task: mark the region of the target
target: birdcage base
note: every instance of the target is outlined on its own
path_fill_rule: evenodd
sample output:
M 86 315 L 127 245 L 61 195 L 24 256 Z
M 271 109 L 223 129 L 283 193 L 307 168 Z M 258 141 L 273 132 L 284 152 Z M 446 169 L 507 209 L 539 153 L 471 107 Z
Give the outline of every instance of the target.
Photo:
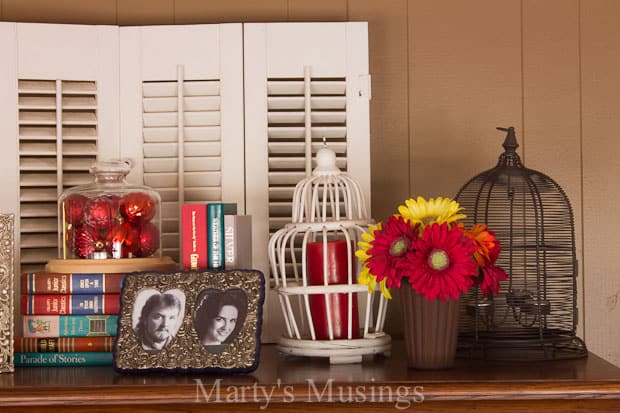
M 588 352 L 585 342 L 573 334 L 559 330 L 549 330 L 544 331 L 543 338 L 537 337 L 518 337 L 508 335 L 504 336 L 495 332 L 479 332 L 477 336 L 473 333 L 464 333 L 459 336 L 457 357 L 465 358 L 510 361 L 531 361 L 572 359 L 586 357 Z
M 369 334 L 366 338 L 358 339 L 321 340 L 299 339 L 295 339 L 287 337 L 281 337 L 278 343 L 278 350 L 283 353 L 297 356 L 320 357 L 328 357 L 331 364 L 344 364 L 361 363 L 364 355 L 370 355 L 381 354 L 389 357 L 391 349 L 391 337 L 387 334 L 382 333 L 375 336 Z

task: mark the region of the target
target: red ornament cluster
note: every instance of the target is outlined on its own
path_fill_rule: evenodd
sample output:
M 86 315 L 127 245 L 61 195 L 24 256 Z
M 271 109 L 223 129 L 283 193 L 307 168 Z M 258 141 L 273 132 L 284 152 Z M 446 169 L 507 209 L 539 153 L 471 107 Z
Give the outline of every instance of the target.
M 80 258 L 91 258 L 96 253 L 106 253 L 107 258 L 120 258 L 147 257 L 152 255 L 158 250 L 160 243 L 160 235 L 158 227 L 149 221 L 156 215 L 157 202 L 149 194 L 142 192 L 133 192 L 120 197 L 116 195 L 106 195 L 90 198 L 80 194 L 70 195 L 63 201 L 65 226 L 65 246 Z

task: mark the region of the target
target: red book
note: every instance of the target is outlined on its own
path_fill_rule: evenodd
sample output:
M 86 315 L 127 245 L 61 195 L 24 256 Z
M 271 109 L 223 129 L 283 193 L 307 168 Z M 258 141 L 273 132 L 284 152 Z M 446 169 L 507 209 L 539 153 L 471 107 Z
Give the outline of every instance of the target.
M 207 223 L 207 204 L 184 204 L 182 208 L 182 257 L 181 261 L 183 270 L 204 270 L 208 269 Z
M 101 294 L 57 295 L 29 295 L 21 294 L 21 314 L 26 315 L 93 315 L 97 314 L 110 315 L 117 315 L 120 310 L 120 294 Z
M 78 274 L 39 272 L 33 273 L 22 273 L 20 277 L 22 294 L 117 294 L 121 292 L 121 285 L 124 278 L 125 274 L 121 273 L 82 273 Z
M 64 337 L 44 338 L 22 337 L 16 337 L 14 341 L 14 348 L 16 353 L 45 352 L 112 352 L 113 350 L 114 337 Z

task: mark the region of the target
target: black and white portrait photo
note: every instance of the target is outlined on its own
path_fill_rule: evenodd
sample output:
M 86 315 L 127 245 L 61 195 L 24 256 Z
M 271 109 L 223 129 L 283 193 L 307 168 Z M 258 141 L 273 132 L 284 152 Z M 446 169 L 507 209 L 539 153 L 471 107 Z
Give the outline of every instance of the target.
M 133 321 L 134 331 L 144 351 L 150 354 L 155 354 L 159 352 L 169 344 L 176 335 L 183 320 L 185 305 L 185 294 L 181 291 L 177 289 L 169 290 L 162 293 L 153 289 L 148 289 L 141 292 L 137 295 L 133 313 Z
M 240 289 L 219 290 L 215 289 L 208 289 L 201 292 L 198 296 L 194 319 L 195 328 L 202 344 L 211 352 L 218 352 L 222 350 L 225 345 L 233 341 L 242 327 L 247 314 L 247 297 L 245 292 Z
M 118 332 L 114 345 L 114 367 L 116 371 L 126 373 L 139 373 L 157 371 L 203 373 L 247 373 L 256 369 L 259 361 L 262 320 L 262 310 L 265 294 L 265 282 L 263 274 L 256 270 L 230 270 L 226 271 L 182 271 L 168 272 L 146 271 L 127 274 L 122 285 L 120 314 L 118 322 Z

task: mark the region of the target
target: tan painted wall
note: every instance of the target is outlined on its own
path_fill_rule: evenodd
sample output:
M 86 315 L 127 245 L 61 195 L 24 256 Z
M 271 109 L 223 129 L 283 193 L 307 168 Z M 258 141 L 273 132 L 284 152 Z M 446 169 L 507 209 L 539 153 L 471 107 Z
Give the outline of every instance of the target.
M 0 20 L 11 21 L 129 25 L 269 21 L 369 21 L 370 67 L 373 78 L 373 99 L 371 103 L 371 128 L 373 215 L 381 220 L 394 211 L 395 206 L 410 195 L 452 196 L 468 177 L 495 164 L 502 136 L 493 129 L 497 126 L 516 126 L 521 145 L 520 151 L 527 166 L 550 174 L 567 191 L 575 212 L 580 267 L 579 294 L 580 318 L 579 331 L 591 350 L 620 365 L 620 273 L 620 254 L 616 253 L 620 224 L 615 215 L 615 202 L 620 201 L 620 165 L 618 132 L 620 125 L 620 2 L 613 0 L 287 0 L 0 0 Z M 392 306 L 388 327 L 398 331 L 398 308 Z

